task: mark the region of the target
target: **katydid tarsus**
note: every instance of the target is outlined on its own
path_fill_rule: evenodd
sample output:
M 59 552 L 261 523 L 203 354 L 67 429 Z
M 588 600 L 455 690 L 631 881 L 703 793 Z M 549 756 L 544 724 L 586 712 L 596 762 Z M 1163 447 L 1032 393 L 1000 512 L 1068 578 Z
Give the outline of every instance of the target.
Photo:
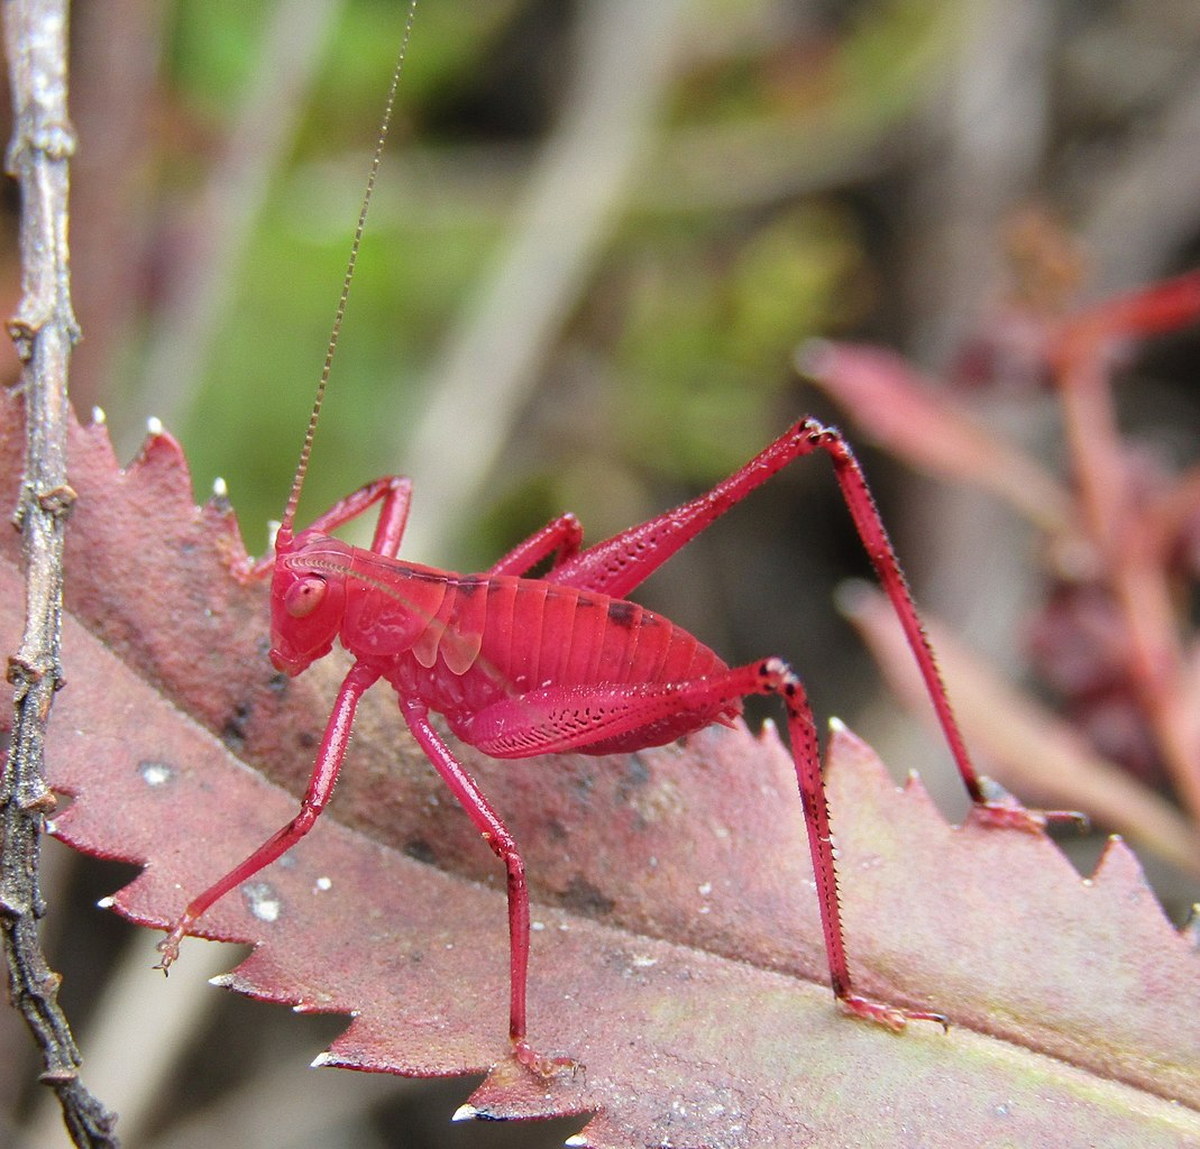
M 735 722 L 748 695 L 777 695 L 782 705 L 808 833 L 833 993 L 846 1012 L 898 1030 L 915 1018 L 946 1024 L 940 1012 L 908 1010 L 860 995 L 854 989 L 843 940 L 833 847 L 814 720 L 800 680 L 779 657 L 731 667 L 686 631 L 625 597 L 680 548 L 790 462 L 816 452 L 828 456 L 859 535 L 905 631 L 955 760 L 979 815 L 991 824 L 1037 830 L 1046 816 L 1026 811 L 975 773 L 884 525 L 851 449 L 837 429 L 803 418 L 709 493 L 586 549 L 580 524 L 570 513 L 557 518 L 480 574 L 463 575 L 406 562 L 398 557 L 412 491 L 407 479 L 391 477 L 369 483 L 296 532 L 295 517 L 405 56 L 402 49 L 392 81 L 323 369 L 288 502 L 270 555 L 240 571 L 244 578 L 271 578 L 271 661 L 279 671 L 296 676 L 340 641 L 355 659 L 338 692 L 298 815 L 188 905 L 159 946 L 163 970 L 177 958 L 180 940 L 213 903 L 283 854 L 308 832 L 331 797 L 360 698 L 380 678 L 393 685 L 408 728 L 506 869 L 510 942 L 510 1039 L 513 1056 L 533 1072 L 550 1075 L 572 1064 L 568 1058 L 543 1057 L 528 1040 L 526 998 L 531 911 L 521 852 L 500 817 L 429 718 L 439 713 L 455 737 L 498 759 L 558 753 L 613 754 L 661 745 L 712 724 Z M 378 504 L 379 518 L 370 549 L 355 548 L 329 534 Z M 539 578 L 528 574 L 541 563 L 549 567 Z

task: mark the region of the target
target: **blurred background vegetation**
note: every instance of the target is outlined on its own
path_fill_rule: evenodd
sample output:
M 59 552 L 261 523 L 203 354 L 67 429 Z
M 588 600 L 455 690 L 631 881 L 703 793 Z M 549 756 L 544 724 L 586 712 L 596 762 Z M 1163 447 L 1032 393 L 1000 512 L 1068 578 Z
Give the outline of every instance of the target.
M 399 470 L 417 482 L 406 556 L 453 569 L 478 568 L 564 508 L 577 512 L 595 541 L 711 485 L 804 413 L 838 414 L 793 366 L 796 349 L 813 336 L 881 342 L 956 385 L 988 421 L 1037 451 L 1055 451 L 1054 416 L 1035 369 L 1015 354 L 1003 328 L 1019 277 L 1010 245 L 1015 220 L 1039 219 L 1042 252 L 1069 250 L 1062 296 L 1084 301 L 1195 265 L 1200 236 L 1200 19 L 1191 0 L 422 0 L 301 514 L 313 515 L 369 478 Z M 199 499 L 223 476 L 254 554 L 282 508 L 323 355 L 383 100 L 407 13 L 401 0 L 112 0 L 75 9 L 72 108 L 81 143 L 73 174 L 74 299 L 85 334 L 71 379 L 77 411 L 104 408 L 122 460 L 135 455 L 148 416 L 158 416 L 186 444 Z M 654 578 L 643 596 L 733 660 L 780 653 L 806 677 L 820 721 L 838 713 L 878 742 L 894 768 L 930 771 L 931 741 L 899 724 L 861 647 L 830 605 L 839 580 L 869 572 L 825 464 L 818 459 L 786 473 Z M 133 1115 L 130 1144 L 489 1146 L 561 1143 L 579 1124 L 514 1131 L 445 1125 L 465 1090 L 453 1083 L 420 1110 L 407 1084 L 297 1069 L 338 1026 L 210 993 L 203 1022 L 179 1040 L 169 1081 Z M 915 478 L 863 445 L 864 461 L 919 598 L 1011 671 L 1022 669 L 1021 616 L 1031 597 L 1030 532 L 983 497 Z M 1119 399 L 1128 428 L 1180 462 L 1195 462 L 1197 334 L 1158 340 L 1124 368 Z M 0 1084 L 9 1144 L 64 1144 L 36 1115 L 26 1035 L 4 1017 Z M 111 921 L 56 960 L 86 1048 L 99 984 L 128 935 Z M 112 870 L 63 877 L 93 900 L 116 884 Z M 0 274 L 16 302 L 15 252 L 7 248 Z

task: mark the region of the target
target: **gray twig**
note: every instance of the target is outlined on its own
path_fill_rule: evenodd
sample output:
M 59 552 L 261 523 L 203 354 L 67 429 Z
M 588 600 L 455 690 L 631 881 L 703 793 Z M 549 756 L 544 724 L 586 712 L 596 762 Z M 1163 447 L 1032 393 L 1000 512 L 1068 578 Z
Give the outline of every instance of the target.
M 115 1146 L 114 1118 L 83 1086 L 78 1075 L 80 1056 L 56 994 L 61 979 L 47 964 L 38 936 L 38 921 L 45 911 L 38 878 L 42 822 L 55 803 L 43 775 L 45 730 L 53 695 L 61 685 L 60 646 L 64 525 L 74 499 L 66 474 L 67 366 L 78 332 L 70 301 L 67 238 L 68 161 L 75 144 L 66 109 L 66 0 L 16 0 L 4 7 L 5 38 L 14 110 L 14 131 L 6 167 L 18 180 L 21 192 L 22 300 L 8 327 L 24 366 L 22 384 L 26 399 L 27 451 L 16 521 L 22 531 L 26 576 L 26 625 L 19 650 L 8 659 L 7 673 L 14 690 L 12 741 L 0 785 L 0 823 L 4 843 L 0 858 L 0 930 L 12 1000 L 30 1026 L 43 1052 L 43 1080 L 57 1093 L 71 1137 L 78 1146 Z

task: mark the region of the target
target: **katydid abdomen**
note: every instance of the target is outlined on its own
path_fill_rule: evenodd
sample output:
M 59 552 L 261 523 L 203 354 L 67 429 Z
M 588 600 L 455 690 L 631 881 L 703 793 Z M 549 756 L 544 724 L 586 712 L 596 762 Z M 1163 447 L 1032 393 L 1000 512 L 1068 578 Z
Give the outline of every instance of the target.
M 660 689 L 650 701 L 646 688 L 693 682 L 729 669 L 717 655 L 682 628 L 635 603 L 549 581 L 505 575 L 460 575 L 354 550 L 351 575 L 358 593 L 348 594 L 339 637 L 356 657 L 379 663 L 382 674 L 402 697 L 417 698 L 445 718 L 457 737 L 497 757 L 521 757 L 567 746 L 578 752 L 598 754 L 662 744 L 717 721 L 728 722 L 741 713 L 741 700 L 683 699 Z M 591 742 L 586 735 L 593 728 L 604 733 Z

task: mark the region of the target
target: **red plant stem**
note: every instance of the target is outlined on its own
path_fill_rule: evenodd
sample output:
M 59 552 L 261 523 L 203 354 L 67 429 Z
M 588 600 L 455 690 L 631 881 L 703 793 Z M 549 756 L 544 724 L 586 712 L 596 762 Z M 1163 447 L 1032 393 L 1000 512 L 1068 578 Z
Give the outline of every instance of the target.
M 1108 581 L 1124 618 L 1128 643 L 1127 666 L 1136 697 L 1153 730 L 1162 758 L 1182 800 L 1195 819 L 1200 819 L 1200 730 L 1185 704 L 1183 653 L 1176 630 L 1169 588 L 1155 532 L 1149 531 L 1133 506 L 1109 382 L 1107 337 L 1095 329 L 1070 339 L 1060 360 L 1059 378 L 1065 427 L 1087 531 L 1094 541 Z

